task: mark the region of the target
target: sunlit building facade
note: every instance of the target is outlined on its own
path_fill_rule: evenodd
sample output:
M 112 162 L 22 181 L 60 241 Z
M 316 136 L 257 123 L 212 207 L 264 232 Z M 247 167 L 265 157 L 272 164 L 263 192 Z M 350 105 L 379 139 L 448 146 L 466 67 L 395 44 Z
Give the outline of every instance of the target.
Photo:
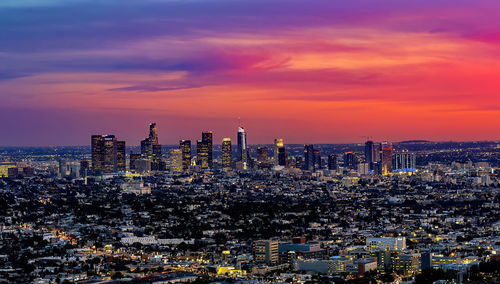
M 179 173 L 183 171 L 183 167 L 182 152 L 180 149 L 172 149 L 170 152 L 169 162 L 169 166 L 171 171 L 177 173 Z
M 279 149 L 282 147 L 284 147 L 284 141 L 282 138 L 278 138 L 274 140 L 274 149 L 273 154 L 274 163 L 275 165 L 279 165 Z
M 92 169 L 95 174 L 110 173 L 114 173 L 118 171 L 118 142 L 114 135 L 92 135 L 91 141 Z M 125 146 L 125 142 L 119 142 L 123 147 Z
M 393 171 L 393 148 L 392 143 L 386 142 L 381 145 L 381 158 L 382 174 L 386 175 L 387 174 Z
M 0 178 L 3 178 L 8 177 L 8 172 L 9 168 L 16 168 L 16 163 L 10 162 L 2 162 L 4 163 L 0 163 Z
M 204 131 L 206 132 L 202 132 L 202 140 L 203 142 L 206 146 L 207 156 L 207 160 L 208 168 L 213 168 L 213 132 L 211 131 Z
M 196 164 L 202 169 L 208 169 L 209 167 L 209 148 L 208 143 L 202 140 L 197 140 L 197 159 Z
M 179 147 L 182 153 L 182 161 L 183 169 L 184 171 L 188 170 L 191 164 L 191 140 L 180 140 L 179 145 Z
M 229 171 L 232 167 L 232 150 L 231 139 L 229 138 L 224 138 L 222 142 L 222 166 L 225 171 Z

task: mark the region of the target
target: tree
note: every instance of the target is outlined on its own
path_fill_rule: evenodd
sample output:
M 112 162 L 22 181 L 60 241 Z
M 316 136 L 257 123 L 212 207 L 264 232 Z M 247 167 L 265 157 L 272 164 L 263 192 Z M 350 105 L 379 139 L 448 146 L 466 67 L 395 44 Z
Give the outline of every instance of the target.
M 123 278 L 123 274 L 121 272 L 117 272 L 113 274 L 112 277 L 113 280 L 119 279 Z

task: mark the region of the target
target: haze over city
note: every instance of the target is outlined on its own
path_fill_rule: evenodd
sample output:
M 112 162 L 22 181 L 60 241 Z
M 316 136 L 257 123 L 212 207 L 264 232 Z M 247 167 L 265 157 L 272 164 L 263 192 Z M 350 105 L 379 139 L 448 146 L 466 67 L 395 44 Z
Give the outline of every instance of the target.
M 212 130 L 217 144 L 224 137 L 234 137 L 239 117 L 249 134 L 249 144 L 271 143 L 275 137 L 284 137 L 288 143 L 324 143 L 363 142 L 363 135 L 378 140 L 398 141 L 416 139 L 439 141 L 466 141 L 499 140 L 500 90 L 499 16 L 500 3 L 496 1 L 396 1 L 392 0 L 362 1 L 158 1 L 114 1 L 5 0 L 0 2 L 0 118 L 10 123 L 0 123 L 1 146 L 88 145 L 90 134 L 114 133 L 132 145 L 137 145 L 145 133 L 144 126 L 153 121 L 158 123 L 161 144 L 175 144 L 181 139 L 197 137 L 201 131 Z

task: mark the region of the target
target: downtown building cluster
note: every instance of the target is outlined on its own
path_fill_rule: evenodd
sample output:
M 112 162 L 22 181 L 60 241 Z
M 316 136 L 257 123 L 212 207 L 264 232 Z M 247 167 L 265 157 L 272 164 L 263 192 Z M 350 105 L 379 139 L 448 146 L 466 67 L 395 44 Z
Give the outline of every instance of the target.
M 416 172 L 416 155 L 405 150 L 395 152 L 391 142 L 375 143 L 371 141 L 366 141 L 364 152 L 360 155 L 351 151 L 346 151 L 341 158 L 336 154 L 332 154 L 322 157 L 320 149 L 315 149 L 313 144 L 305 144 L 303 150 L 303 156 L 293 156 L 289 154 L 282 138 L 275 139 L 272 147 L 264 146 L 259 146 L 255 149 L 256 157 L 252 157 L 250 149 L 247 143 L 247 133 L 243 127 L 238 127 L 236 151 L 234 151 L 231 138 L 223 138 L 221 143 L 219 160 L 214 157 L 213 131 L 205 131 L 201 133 L 201 139 L 196 140 L 196 146 L 189 140 L 179 140 L 179 149 L 171 149 L 168 154 L 162 155 L 162 145 L 158 143 L 157 127 L 155 123 L 151 123 L 148 137 L 141 141 L 141 152 L 126 154 L 125 141 L 117 141 L 114 135 L 92 135 L 92 174 L 108 174 L 128 171 L 142 173 L 154 171 L 167 171 L 179 172 L 221 169 L 225 171 L 236 170 L 246 170 L 264 168 L 284 169 L 288 168 L 299 169 L 312 172 L 326 169 L 331 171 L 348 170 L 357 171 L 363 174 L 370 174 L 385 175 L 403 172 Z M 80 167 L 88 171 L 88 165 L 84 162 Z
M 109 174 L 129 171 L 142 173 L 146 172 L 171 170 L 175 172 L 180 172 L 190 170 L 203 170 L 221 168 L 226 171 L 234 169 L 246 170 L 254 167 L 256 162 L 269 162 L 269 149 L 264 146 L 258 148 L 257 161 L 251 157 L 247 141 L 247 133 L 243 127 L 238 127 L 236 155 L 234 158 L 232 142 L 230 138 L 223 138 L 221 145 L 221 159 L 218 165 L 214 165 L 214 144 L 212 131 L 205 131 L 201 133 L 201 139 L 196 140 L 195 151 L 191 140 L 179 140 L 179 149 L 172 149 L 168 154 L 168 158 L 163 160 L 162 145 L 158 143 L 158 139 L 156 123 L 150 123 L 149 137 L 141 141 L 141 152 L 126 154 L 125 141 L 118 141 L 114 135 L 92 135 L 91 141 L 92 173 L 96 175 L 103 174 Z M 272 160 L 272 165 L 287 167 L 289 163 L 287 152 L 282 139 L 275 139 Z M 88 170 L 88 164 L 83 161 L 80 168 Z

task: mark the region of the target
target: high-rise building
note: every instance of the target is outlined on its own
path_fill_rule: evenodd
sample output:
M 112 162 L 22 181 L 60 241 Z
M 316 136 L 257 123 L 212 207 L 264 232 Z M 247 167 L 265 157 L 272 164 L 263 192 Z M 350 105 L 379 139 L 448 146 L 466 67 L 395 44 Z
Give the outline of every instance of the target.
M 211 131 L 204 131 L 206 132 L 202 132 L 202 141 L 206 144 L 207 152 L 207 158 L 208 168 L 213 168 L 213 132 Z
M 209 148 L 208 143 L 202 140 L 197 140 L 197 165 L 202 169 L 208 169 L 209 167 Z
M 357 166 L 357 172 L 362 175 L 366 175 L 369 174 L 369 164 L 364 162 L 363 163 L 359 163 Z
M 89 173 L 90 168 L 89 165 L 89 161 L 87 160 L 81 160 L 80 163 L 80 177 L 86 177 Z
M 232 150 L 231 139 L 229 138 L 224 138 L 222 142 L 222 166 L 225 171 L 229 171 L 232 167 Z
M 180 149 L 173 149 L 170 151 L 169 164 L 170 170 L 173 172 L 178 173 L 183 171 L 183 167 L 182 152 Z
M 257 160 L 260 162 L 266 162 L 268 159 L 268 148 L 264 146 L 259 146 L 257 150 Z
M 417 170 L 416 169 L 416 155 L 412 153 L 410 153 L 406 150 L 403 151 L 394 155 L 393 160 L 393 170 L 396 171 L 405 171 L 409 172 Z
M 239 127 L 237 135 L 237 148 L 238 146 L 237 152 L 238 156 L 237 159 L 243 163 L 243 167 L 245 168 L 248 163 L 248 155 L 247 140 L 247 136 L 246 132 L 243 127 Z
M 306 144 L 308 145 L 304 145 L 304 170 L 310 171 L 314 171 L 314 146 L 311 144 Z
M 150 124 L 149 139 L 150 139 L 152 144 L 155 145 L 159 144 L 158 143 L 158 141 L 157 128 L 156 123 L 152 123 Z
M 253 242 L 252 247 L 253 258 L 256 263 L 265 263 L 269 265 L 275 264 L 279 261 L 278 240 L 259 240 Z
M 180 143 L 180 149 L 182 153 L 182 159 L 183 169 L 184 171 L 188 170 L 190 165 L 191 165 L 191 141 L 189 140 L 180 140 L 179 145 Z
M 354 154 L 354 153 L 349 151 L 344 153 L 344 167 L 347 168 L 352 169 L 356 169 L 357 164 L 355 155 Z
M 319 149 L 314 149 L 313 153 L 314 169 L 317 170 L 322 168 L 321 154 Z
M 288 156 L 285 145 L 283 146 L 278 148 L 277 157 L 278 164 L 276 165 L 287 167 L 288 165 Z
M 374 154 L 373 159 L 374 164 L 381 164 L 381 143 L 377 143 L 375 144 L 374 145 Z M 374 165 L 374 169 L 376 166 L 377 165 Z
M 331 170 L 337 171 L 338 168 L 337 163 L 337 156 L 334 154 L 330 154 L 328 157 L 328 169 Z
M 389 173 L 392 172 L 393 168 L 392 161 L 393 163 L 393 148 L 392 143 L 386 142 L 381 145 L 382 146 L 381 151 L 381 158 L 382 172 L 384 175 Z
M 104 139 L 105 135 L 92 135 L 91 140 L 91 155 L 92 169 L 94 173 L 102 173 L 104 169 Z
M 161 151 L 161 146 L 158 142 L 157 129 L 156 123 L 151 123 L 149 129 L 149 136 L 141 141 L 141 153 L 143 158 L 151 160 L 151 170 L 160 170 L 162 162 L 161 159 L 162 154 Z
M 102 173 L 114 173 L 118 171 L 117 147 L 118 141 L 114 135 L 92 135 L 91 141 L 92 159 L 92 167 L 93 171 L 97 174 Z
M 373 164 L 375 161 L 375 155 L 376 153 L 373 141 L 367 141 L 365 144 L 365 160 L 369 165 L 370 170 L 373 170 Z
M 292 156 L 288 156 L 287 154 L 287 158 L 286 167 L 293 168 L 300 168 L 303 165 L 299 164 L 299 167 L 297 165 L 297 161 L 296 157 Z
M 279 161 L 278 154 L 279 148 L 284 147 L 284 142 L 282 138 L 278 138 L 274 140 L 274 150 L 273 155 L 274 163 L 275 165 L 279 165 Z
M 129 167 L 130 171 L 135 171 L 136 169 L 136 160 L 141 159 L 142 157 L 142 155 L 138 153 L 130 153 L 129 156 Z
M 151 160 L 142 158 L 135 160 L 135 171 L 139 173 L 146 173 L 151 171 Z
M 104 173 L 113 173 L 117 171 L 117 140 L 114 135 L 109 135 L 104 138 Z
M 117 157 L 117 171 L 120 172 L 126 172 L 126 145 L 125 141 L 117 141 L 116 145 Z

